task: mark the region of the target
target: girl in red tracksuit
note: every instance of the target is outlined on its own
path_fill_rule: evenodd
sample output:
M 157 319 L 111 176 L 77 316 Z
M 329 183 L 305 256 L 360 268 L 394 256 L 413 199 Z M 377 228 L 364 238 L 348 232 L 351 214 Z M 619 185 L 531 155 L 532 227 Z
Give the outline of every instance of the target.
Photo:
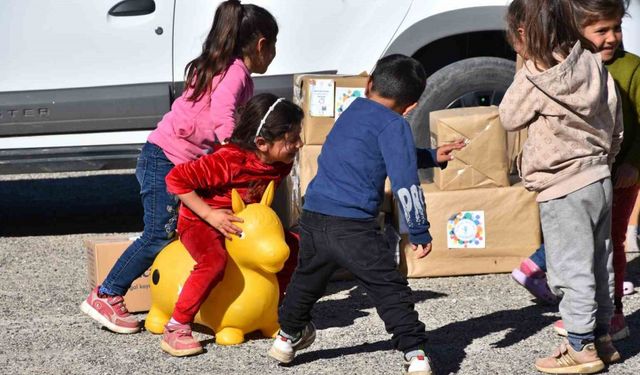
M 303 112 L 297 105 L 271 94 L 262 94 L 254 97 L 241 109 L 239 118 L 228 144 L 219 147 L 212 153 L 194 161 L 178 165 L 166 177 L 167 191 L 178 196 L 182 203 L 179 214 L 178 229 L 181 241 L 197 263 L 183 287 L 170 320 L 163 333 L 162 349 L 175 356 L 193 355 L 202 352 L 202 345 L 192 337 L 190 324 L 212 289 L 222 278 L 227 258 L 225 239 L 242 231 L 233 223 L 241 220 L 231 211 L 231 190 L 235 188 L 247 204 L 259 202 L 269 182 L 273 180 L 278 185 L 290 172 L 295 155 L 302 146 L 300 135 Z M 297 241 L 287 232 L 287 244 L 297 249 Z

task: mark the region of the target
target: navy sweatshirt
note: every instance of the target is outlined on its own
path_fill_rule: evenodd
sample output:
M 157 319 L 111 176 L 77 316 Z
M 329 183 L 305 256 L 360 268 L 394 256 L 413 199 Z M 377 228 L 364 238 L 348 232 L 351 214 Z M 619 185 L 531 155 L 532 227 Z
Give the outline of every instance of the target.
M 409 124 L 402 116 L 381 104 L 365 98 L 357 98 L 338 119 L 327 137 L 318 160 L 318 172 L 306 190 L 304 206 L 305 210 L 333 216 L 361 219 L 376 217 L 383 199 L 385 178 L 389 176 L 394 196 L 399 202 L 409 229 L 409 239 L 412 243 L 425 244 L 431 241 L 423 194 L 417 173 L 417 168 L 438 167 L 435 150 L 423 149 L 416 149 Z

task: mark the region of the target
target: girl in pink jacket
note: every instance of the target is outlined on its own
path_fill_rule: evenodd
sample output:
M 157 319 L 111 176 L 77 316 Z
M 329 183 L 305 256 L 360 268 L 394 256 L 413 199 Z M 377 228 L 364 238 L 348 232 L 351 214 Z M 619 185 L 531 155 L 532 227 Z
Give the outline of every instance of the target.
M 141 236 L 129 246 L 118 260 L 102 284 L 94 289 L 81 305 L 81 310 L 110 330 L 119 333 L 134 333 L 140 330 L 139 322 L 128 311 L 123 302 L 123 297 L 133 282 L 151 266 L 158 252 L 174 239 L 176 229 L 178 198 L 167 192 L 165 178 L 173 167 L 212 152 L 216 143 L 225 143 L 232 133 L 235 124 L 234 115 L 237 107 L 243 105 L 252 97 L 254 88 L 250 73 L 264 73 L 275 56 L 275 46 L 278 29 L 275 19 L 267 10 L 255 5 L 241 5 L 238 0 L 228 0 L 218 6 L 214 18 L 212 27 L 203 45 L 202 54 L 187 64 L 186 70 L 185 91 L 173 104 L 170 112 L 164 116 L 143 147 L 137 163 L 136 175 L 141 187 L 141 195 L 144 211 L 144 230 Z

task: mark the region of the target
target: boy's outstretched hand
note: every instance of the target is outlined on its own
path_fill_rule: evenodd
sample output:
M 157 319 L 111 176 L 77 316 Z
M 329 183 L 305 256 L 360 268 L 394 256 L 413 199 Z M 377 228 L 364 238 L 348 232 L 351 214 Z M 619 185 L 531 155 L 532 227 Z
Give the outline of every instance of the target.
M 465 147 L 468 142 L 464 139 L 458 139 L 453 142 L 448 144 L 443 145 L 437 148 L 436 152 L 437 162 L 440 163 L 444 163 L 453 160 L 455 156 L 451 155 L 452 151 L 459 150 Z
M 432 244 L 431 243 L 423 244 L 417 244 L 411 243 L 411 247 L 415 254 L 417 259 L 420 259 L 425 257 L 430 253 L 432 248 Z

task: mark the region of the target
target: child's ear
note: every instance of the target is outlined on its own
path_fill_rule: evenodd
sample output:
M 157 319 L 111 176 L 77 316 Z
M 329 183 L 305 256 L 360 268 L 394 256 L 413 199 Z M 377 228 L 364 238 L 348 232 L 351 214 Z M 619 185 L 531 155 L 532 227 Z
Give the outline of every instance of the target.
M 267 152 L 269 144 L 268 143 L 263 137 L 259 136 L 255 138 L 255 143 L 259 151 L 263 152 Z
M 412 104 L 407 106 L 402 112 L 402 116 L 406 116 L 413 110 L 417 107 L 418 103 L 416 102 L 415 102 Z
M 372 89 L 373 82 L 371 77 L 369 77 L 365 88 L 365 96 L 368 97 Z
M 260 37 L 256 43 L 256 52 L 259 54 L 266 48 L 268 40 L 264 37 Z

